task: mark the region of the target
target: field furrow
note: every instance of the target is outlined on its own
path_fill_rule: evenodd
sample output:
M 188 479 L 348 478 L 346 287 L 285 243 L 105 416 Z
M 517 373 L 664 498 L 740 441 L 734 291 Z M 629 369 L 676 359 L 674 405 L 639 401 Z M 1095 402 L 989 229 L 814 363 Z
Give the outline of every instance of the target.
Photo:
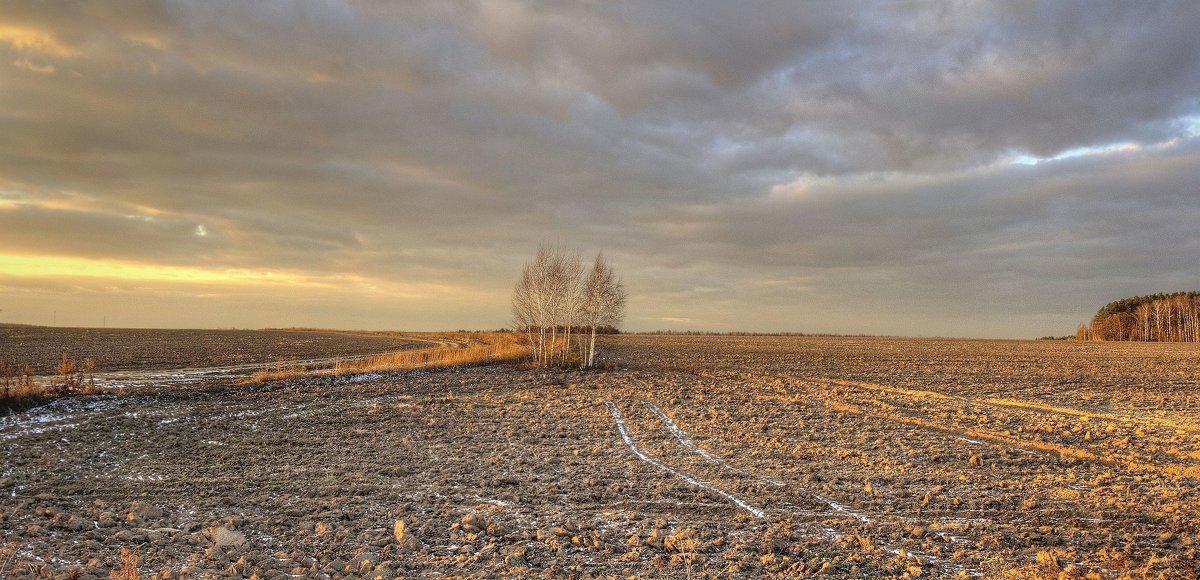
M 0 420 L 0 532 L 9 560 L 3 575 L 99 575 L 117 565 L 121 548 L 140 555 L 144 570 L 172 577 L 271 576 L 629 577 L 837 577 L 1001 577 L 1007 572 L 1071 578 L 1190 578 L 1198 575 L 1200 437 L 1190 416 L 1200 410 L 1200 351 L 1188 345 L 1121 345 L 852 338 L 618 336 L 602 340 L 612 368 L 596 372 L 548 371 L 499 366 L 379 373 L 355 378 L 311 376 L 247 386 L 216 378 L 188 384 L 168 383 L 55 401 Z

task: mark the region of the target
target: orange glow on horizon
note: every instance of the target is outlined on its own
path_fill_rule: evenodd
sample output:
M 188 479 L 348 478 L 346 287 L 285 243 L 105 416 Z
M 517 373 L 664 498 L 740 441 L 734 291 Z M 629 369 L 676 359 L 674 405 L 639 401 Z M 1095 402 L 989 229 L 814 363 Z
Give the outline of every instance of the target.
M 193 267 L 160 265 L 114 260 L 103 260 L 58 256 L 0 254 L 0 275 L 34 278 L 59 277 L 80 277 L 173 282 L 218 283 L 287 284 L 321 285 L 303 276 L 278 272 L 241 269 L 209 269 Z
M 402 299 L 424 300 L 434 298 L 476 296 L 476 290 L 432 282 L 406 282 L 373 278 L 351 273 L 313 273 L 237 268 L 210 268 L 153 264 L 131 261 L 64 256 L 0 254 L 0 280 L 6 277 L 34 279 L 62 279 L 83 278 L 95 280 L 154 282 L 177 284 L 210 285 L 215 284 L 267 288 L 274 292 L 283 287 L 322 292 L 350 292 L 357 296 L 379 295 Z

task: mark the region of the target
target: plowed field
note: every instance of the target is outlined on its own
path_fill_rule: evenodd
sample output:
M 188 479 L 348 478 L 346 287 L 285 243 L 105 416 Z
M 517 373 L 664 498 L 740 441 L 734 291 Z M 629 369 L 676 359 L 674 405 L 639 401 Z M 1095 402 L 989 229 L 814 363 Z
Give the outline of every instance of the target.
M 1200 496 L 1200 349 L 1192 345 L 863 338 L 618 336 L 602 343 L 610 371 L 557 373 L 500 366 L 352 377 L 319 377 L 244 387 L 225 382 L 126 389 L 116 394 L 65 399 L 0 421 L 0 524 L 9 555 L 0 561 L 6 575 L 108 575 L 123 547 L 139 557 L 144 575 L 164 571 L 170 576 L 353 577 L 473 576 L 660 577 L 933 576 L 1197 577 Z

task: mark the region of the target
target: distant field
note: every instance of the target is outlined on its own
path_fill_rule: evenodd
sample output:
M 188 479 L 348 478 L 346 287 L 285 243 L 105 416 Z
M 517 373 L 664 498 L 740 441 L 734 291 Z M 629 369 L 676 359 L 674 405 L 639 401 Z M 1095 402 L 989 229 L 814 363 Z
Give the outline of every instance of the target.
M 1001 577 L 1196 578 L 1200 569 L 1200 345 L 854 338 L 605 336 L 607 371 L 557 373 L 504 366 L 342 377 L 308 377 L 261 385 L 131 390 L 118 396 L 78 397 L 1 420 L 0 526 L 18 565 L 41 572 L 102 571 L 116 565 L 121 547 L 140 555 L 146 572 L 168 569 L 177 575 L 482 576 L 794 577 L 817 573 L 845 577 Z
M 0 359 L 15 364 L 29 364 L 42 374 L 50 373 L 64 352 L 76 359 L 93 358 L 99 371 L 188 368 L 263 363 L 285 360 L 369 354 L 428 345 L 391 334 L 360 332 L 267 330 L 194 330 L 118 329 L 0 326 Z

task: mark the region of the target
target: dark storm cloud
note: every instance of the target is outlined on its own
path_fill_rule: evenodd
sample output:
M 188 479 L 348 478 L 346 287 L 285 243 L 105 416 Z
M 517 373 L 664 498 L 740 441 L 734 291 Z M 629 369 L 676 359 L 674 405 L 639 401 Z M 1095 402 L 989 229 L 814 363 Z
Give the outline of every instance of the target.
M 10 2 L 0 14 L 0 245 L 4 253 L 39 253 L 222 268 L 261 268 L 490 289 L 497 315 L 476 325 L 500 325 L 512 272 L 539 239 L 611 249 L 635 291 L 630 323 L 645 328 L 688 317 L 698 324 L 878 332 L 947 333 L 975 312 L 988 334 L 1053 332 L 1062 321 L 1019 320 L 1014 314 L 1068 312 L 1071 319 L 1122 293 L 1190 287 L 1197 272 L 1184 257 L 1196 247 L 1196 116 L 1200 115 L 1200 7 L 1190 2 L 757 2 L 231 2 Z M 1012 162 L 1071 152 L 1075 155 L 1031 166 Z M 1128 143 L 1126 150 L 1095 153 L 1112 143 Z M 879 322 L 881 310 L 911 312 Z

